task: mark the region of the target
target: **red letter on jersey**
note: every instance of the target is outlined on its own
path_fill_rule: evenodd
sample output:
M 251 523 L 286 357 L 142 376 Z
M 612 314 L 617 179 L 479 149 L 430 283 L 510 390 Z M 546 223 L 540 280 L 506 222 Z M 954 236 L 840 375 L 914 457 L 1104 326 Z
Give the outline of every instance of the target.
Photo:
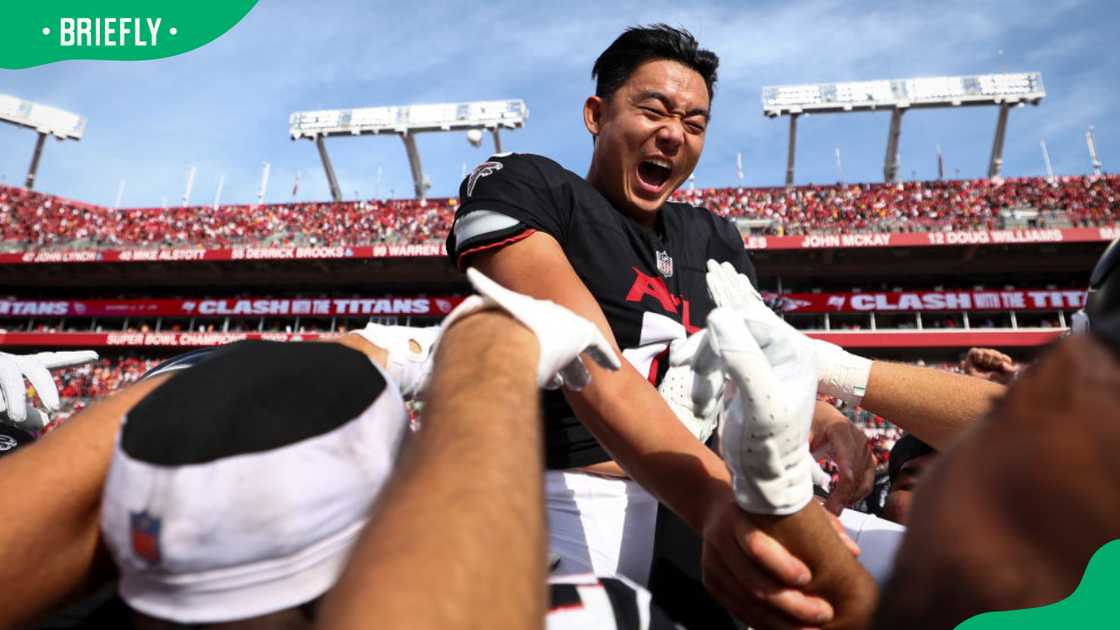
M 644 296 L 650 296 L 657 300 L 665 311 L 675 314 L 677 313 L 676 303 L 680 301 L 672 296 L 661 278 L 644 275 L 638 268 L 632 268 L 636 274 L 635 281 L 625 299 L 630 302 L 641 302 Z

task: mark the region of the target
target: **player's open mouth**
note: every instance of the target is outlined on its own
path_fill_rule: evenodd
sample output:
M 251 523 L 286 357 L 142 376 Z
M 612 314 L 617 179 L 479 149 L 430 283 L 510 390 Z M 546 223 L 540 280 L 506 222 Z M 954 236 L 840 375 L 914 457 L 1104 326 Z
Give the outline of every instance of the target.
M 672 171 L 671 164 L 663 160 L 644 160 L 639 165 L 637 172 L 639 182 L 648 192 L 656 194 L 660 193 L 663 187 L 672 175 Z

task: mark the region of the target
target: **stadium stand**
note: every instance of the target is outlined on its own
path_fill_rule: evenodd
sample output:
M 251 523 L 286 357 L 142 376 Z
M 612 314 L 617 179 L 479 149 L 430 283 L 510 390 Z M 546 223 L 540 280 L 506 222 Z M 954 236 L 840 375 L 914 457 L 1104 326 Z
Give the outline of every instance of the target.
M 769 235 L 914 232 L 991 229 L 1088 227 L 1113 224 L 1120 216 L 1120 175 L 1074 177 L 961 180 L 866 184 L 811 185 L 792 188 L 721 188 L 678 191 L 676 199 L 703 206 L 718 214 L 737 219 L 744 232 Z M 456 199 L 405 200 L 375 200 L 334 203 L 324 202 L 179 208 L 111 209 L 17 188 L 0 187 L 0 250 L 109 248 L 114 247 L 226 247 L 237 244 L 350 246 L 373 243 L 406 244 L 443 242 L 458 203 Z
M 678 192 L 681 199 L 706 207 L 722 216 L 752 220 L 754 228 L 771 235 L 833 234 L 853 232 L 911 232 L 957 230 L 985 230 L 1018 227 L 1089 227 L 1114 222 L 1120 213 L 1120 176 L 1111 175 L 1100 177 L 1062 177 L 1052 181 L 1042 178 L 993 179 L 903 182 L 892 184 L 811 185 L 792 188 L 746 189 L 702 189 Z
M 53 372 L 62 405 L 61 411 L 56 415 L 48 429 L 53 428 L 93 401 L 105 396 L 119 388 L 135 382 L 146 372 L 160 363 L 163 359 L 133 356 L 121 356 L 110 358 L 103 358 L 92 364 L 59 370 Z M 29 387 L 29 396 L 34 390 Z

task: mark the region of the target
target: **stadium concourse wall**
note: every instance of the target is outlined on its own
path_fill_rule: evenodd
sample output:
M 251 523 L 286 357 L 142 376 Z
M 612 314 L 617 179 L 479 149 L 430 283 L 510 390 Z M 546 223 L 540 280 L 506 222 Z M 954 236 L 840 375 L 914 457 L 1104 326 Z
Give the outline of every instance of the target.
M 34 332 L 0 332 L 0 346 L 36 348 L 189 348 L 212 346 L 246 340 L 289 341 L 322 341 L 338 338 L 336 333 L 264 333 L 120 332 L 77 333 L 67 332 L 38 333 Z M 882 331 L 808 332 L 808 336 L 831 342 L 846 348 L 863 349 L 916 349 L 984 347 L 1031 348 L 1044 345 L 1059 337 L 1065 331 L 1049 329 L 1020 330 Z
M 309 247 L 239 247 L 211 249 L 186 247 L 170 248 L 48 250 L 0 253 L 0 265 L 48 263 L 102 263 L 270 260 L 311 260 L 434 257 L 447 256 L 443 243 L 421 244 L 397 245 L 380 244 L 342 247 L 317 246 Z M 801 236 L 744 236 L 744 243 L 749 250 L 801 250 L 867 248 L 899 248 L 977 245 L 1007 245 L 1053 243 L 1108 242 L 1120 236 L 1120 227 L 1090 227 L 972 231 L 891 233 L 818 234 Z
M 376 244 L 342 247 L 265 247 L 48 250 L 0 253 L 0 286 L 24 287 L 22 296 L 0 295 L 0 311 L 9 305 L 11 313 L 0 312 L 0 346 L 30 348 L 165 349 L 202 347 L 246 339 L 313 340 L 331 338 L 331 333 L 290 330 L 230 331 L 164 330 L 52 331 L 7 325 L 11 316 L 62 317 L 297 315 L 327 316 L 408 315 L 434 320 L 449 312 L 468 288 L 447 257 L 442 242 L 405 245 Z M 756 254 L 760 277 L 787 276 L 803 289 L 767 294 L 774 306 L 790 314 L 949 311 L 1065 311 L 1067 315 L 1081 306 L 1083 293 L 1072 288 L 1083 286 L 1093 262 L 1108 242 L 1120 236 L 1120 226 L 1084 228 L 786 236 L 744 236 L 744 244 Z M 1030 350 L 1044 346 L 1063 332 L 1062 326 L 1004 328 L 906 329 L 853 330 L 824 326 L 808 334 L 852 349 L 903 351 L 915 356 L 932 349 L 951 351 L 975 346 Z M 909 290 L 850 290 L 861 283 L 870 288 L 879 277 L 914 279 L 931 269 L 960 281 L 912 282 Z M 284 301 L 289 312 L 239 312 L 236 303 L 266 301 L 271 305 Z M 223 288 L 229 296 L 213 314 L 194 310 L 220 296 L 209 295 L 207 287 Z M 309 295 L 311 301 L 329 303 L 328 310 L 298 311 Z M 127 287 L 144 299 L 103 300 Z M 426 300 L 398 313 L 394 297 Z M 17 312 L 17 303 L 30 304 L 34 312 Z M 973 282 L 973 273 L 988 273 L 986 280 Z M 843 277 L 843 282 L 826 278 L 828 272 Z M 82 295 L 61 294 L 68 286 Z M 394 304 L 387 312 L 381 302 Z

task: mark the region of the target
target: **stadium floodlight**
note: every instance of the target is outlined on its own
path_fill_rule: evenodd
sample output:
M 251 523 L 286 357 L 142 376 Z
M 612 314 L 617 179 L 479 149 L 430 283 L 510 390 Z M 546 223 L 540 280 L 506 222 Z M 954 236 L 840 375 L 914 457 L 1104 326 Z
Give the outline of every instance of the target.
M 328 110 L 297 112 L 290 115 L 290 135 L 292 140 L 306 138 L 316 143 L 331 189 L 332 198 L 341 201 L 341 193 L 324 142 L 324 137 L 392 134 L 399 135 L 404 143 L 410 164 L 417 198 L 423 200 L 430 185 L 424 175 L 414 137 L 416 133 L 482 130 L 489 130 L 492 134 L 496 152 L 501 152 L 500 129 L 520 129 L 528 117 L 528 110 L 523 100 L 510 100 L 372 107 L 344 110 Z
M 67 139 L 78 141 L 82 138 L 86 124 L 86 119 L 76 114 L 57 108 L 36 103 L 8 95 L 0 94 L 0 121 L 31 129 L 37 133 L 38 137 L 25 183 L 25 188 L 32 189 L 46 137 L 51 134 L 61 141 Z
M 792 187 L 795 152 L 796 120 L 799 115 L 813 113 L 842 113 L 887 110 L 892 113 L 884 166 L 885 181 L 895 181 L 898 170 L 897 148 L 902 115 L 907 109 L 970 106 L 998 106 L 1000 110 L 989 166 L 989 177 L 998 176 L 1002 165 L 1002 150 L 1008 112 L 1011 106 L 1038 105 L 1046 95 L 1040 72 L 960 76 L 922 77 L 903 79 L 796 85 L 765 86 L 761 98 L 764 115 L 771 118 L 790 115 L 790 132 L 786 184 Z

